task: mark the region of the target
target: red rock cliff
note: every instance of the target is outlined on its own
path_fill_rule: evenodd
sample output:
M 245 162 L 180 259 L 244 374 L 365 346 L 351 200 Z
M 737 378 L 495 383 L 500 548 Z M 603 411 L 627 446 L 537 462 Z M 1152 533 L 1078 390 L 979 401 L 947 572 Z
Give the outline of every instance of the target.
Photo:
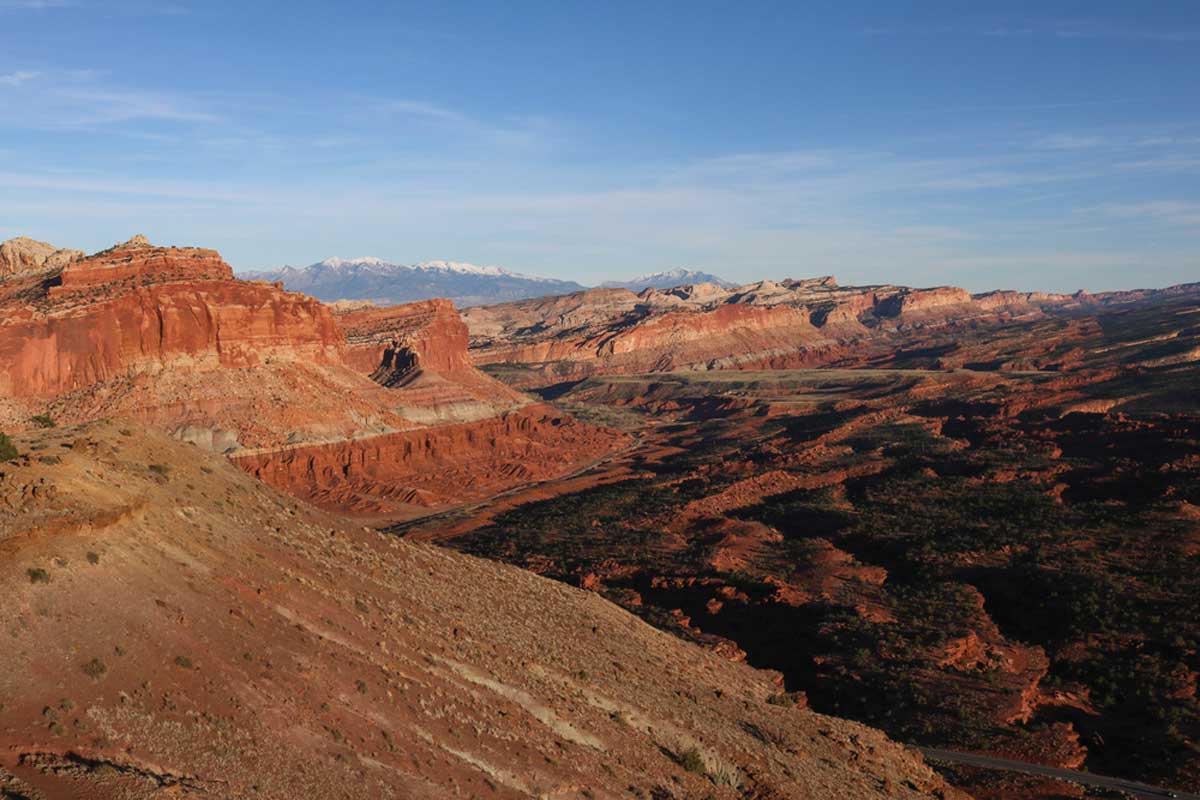
M 467 354 L 468 330 L 452 301 L 444 299 L 435 299 L 398 306 L 358 309 L 340 314 L 337 318 L 349 341 L 348 363 L 369 374 L 382 366 L 390 366 L 400 354 L 410 358 L 422 368 L 444 373 L 472 369 L 472 364 Z
M 237 280 L 216 251 L 194 248 L 162 248 L 139 237 L 101 253 L 68 263 L 57 280 L 20 275 L 0 282 L 0 424 L 27 428 L 36 414 L 48 413 L 61 423 L 83 422 L 101 416 L 130 416 L 212 449 L 244 457 L 238 461 L 277 486 L 345 509 L 392 508 L 400 503 L 443 504 L 498 491 L 519 482 L 547 477 L 613 447 L 620 437 L 549 411 L 524 410 L 530 399 L 476 370 L 468 359 L 468 332 L 451 301 L 437 300 L 384 309 L 360 309 L 337 317 L 322 303 L 271 284 Z
M 232 268 L 222 260 L 216 251 L 198 248 L 154 247 L 141 235 L 92 256 L 72 262 L 61 272 L 61 285 L 50 289 L 51 298 L 88 291 L 94 294 L 102 285 L 110 292 L 141 285 L 185 281 L 214 280 L 228 281 L 233 279 Z
M 163 367 L 173 363 L 188 368 L 255 367 L 270 358 L 299 358 L 318 363 L 339 363 L 344 337 L 324 305 L 303 295 L 286 293 L 265 285 L 231 281 L 196 284 L 188 282 L 140 287 L 98 302 L 74 306 L 63 312 L 39 313 L 27 310 L 11 315 L 0 328 L 0 396 L 50 396 L 112 379 L 128 373 Z
M 482 498 L 519 484 L 540 480 L 565 472 L 572 466 L 598 457 L 629 438 L 577 422 L 549 406 L 535 405 L 470 423 L 451 424 L 378 436 L 369 439 L 290 448 L 235 457 L 235 462 L 265 482 L 325 507 L 363 513 L 388 513 L 403 504 L 434 506 Z

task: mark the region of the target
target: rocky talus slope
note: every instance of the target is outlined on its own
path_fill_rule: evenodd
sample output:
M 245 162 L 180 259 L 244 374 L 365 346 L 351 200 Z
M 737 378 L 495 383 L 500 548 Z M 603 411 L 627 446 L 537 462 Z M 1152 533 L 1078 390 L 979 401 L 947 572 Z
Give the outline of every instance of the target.
M 337 314 L 319 301 L 268 283 L 237 280 L 215 250 L 154 246 L 141 236 L 92 256 L 68 259 L 59 269 L 14 273 L 0 283 L 0 424 L 13 430 L 52 420 L 62 425 L 124 414 L 168 431 L 181 438 L 235 457 L 257 472 L 315 500 L 366 513 L 389 513 L 457 500 L 557 474 L 619 445 L 623 437 L 579 424 L 478 372 L 467 358 L 467 331 L 451 302 L 439 301 Z M 516 470 L 506 463 L 516 452 L 523 459 Z M 440 492 L 428 492 L 423 482 L 440 484 Z M 505 437 L 518 431 L 519 445 Z
M 727 661 L 652 628 L 599 597 L 516 569 L 356 528 L 259 483 L 217 455 L 120 421 L 16 435 L 20 457 L 0 465 L 0 623 L 7 641 L 0 653 L 0 794 L 13 798 L 109 800 L 171 796 L 227 798 L 722 798 L 959 798 L 920 759 L 874 730 L 778 701 L 777 676 Z

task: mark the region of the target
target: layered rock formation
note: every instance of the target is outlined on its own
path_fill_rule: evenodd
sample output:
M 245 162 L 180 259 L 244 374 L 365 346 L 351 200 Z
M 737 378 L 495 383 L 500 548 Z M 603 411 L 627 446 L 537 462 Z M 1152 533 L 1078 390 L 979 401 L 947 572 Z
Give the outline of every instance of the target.
M 710 283 L 646 290 L 638 294 L 619 289 L 591 290 L 566 296 L 469 309 L 462 313 L 470 329 L 473 355 L 477 364 L 524 364 L 524 373 L 509 372 L 509 380 L 527 386 L 577 379 L 586 375 L 661 371 L 676 369 L 783 368 L 820 364 L 867 363 L 919 331 L 991 326 L 1017 320 L 1036 320 L 1051 315 L 1068 316 L 1098 305 L 1142 299 L 1117 294 L 1098 297 L 1039 293 L 995 292 L 975 296 L 953 286 L 924 289 L 894 286 L 841 287 L 831 276 L 806 280 L 764 281 L 729 289 Z
M 395 513 L 407 506 L 437 507 L 485 497 L 513 487 L 563 475 L 585 458 L 600 456 L 625 439 L 578 422 L 547 406 L 539 404 L 466 422 L 440 425 L 352 440 L 251 451 L 233 455 L 235 462 L 264 481 L 323 507 L 374 515 Z
M 82 420 L 101 414 L 131 414 L 170 428 L 241 428 L 243 441 L 265 443 L 283 440 L 308 424 L 312 435 L 327 436 L 333 428 L 348 434 L 356 428 L 348 414 L 367 411 L 361 402 L 325 399 L 314 389 L 357 382 L 354 374 L 342 365 L 346 338 L 327 309 L 318 302 L 268 285 L 235 281 L 230 267 L 214 251 L 189 248 L 156 248 L 139 238 L 67 265 L 41 294 L 9 301 L 0 330 L 0 416 L 18 425 L 41 412 L 63 421 Z M 320 376 L 310 389 L 289 374 L 299 370 Z M 259 395 L 260 388 L 286 392 L 275 397 Z M 293 401 L 303 398 L 311 404 L 298 411 Z M 227 380 L 237 372 L 241 380 Z
M 30 279 L 22 273 L 0 281 L 0 421 L 8 427 L 25 427 L 44 414 L 63 424 L 122 414 L 161 427 L 186 440 L 232 454 L 296 453 L 298 447 L 331 448 L 345 458 L 348 451 L 376 452 L 391 445 L 369 445 L 370 438 L 406 433 L 405 446 L 420 451 L 438 447 L 437 425 L 480 423 L 479 432 L 456 430 L 461 448 L 439 456 L 443 484 L 434 498 L 404 481 L 415 474 L 412 461 L 396 457 L 369 469 L 370 480 L 345 465 L 342 478 L 371 495 L 420 498 L 421 506 L 469 499 L 593 459 L 621 438 L 605 435 L 559 437 L 560 430 L 575 430 L 562 415 L 540 410 L 521 411 L 529 399 L 475 370 L 467 356 L 467 329 L 450 301 L 437 300 L 398 307 L 333 311 L 318 301 L 267 283 L 236 280 L 230 267 L 211 249 L 154 247 L 143 236 Z M 306 488 L 273 470 L 293 490 L 356 508 L 381 510 L 380 501 L 354 497 L 344 486 L 335 493 L 311 471 L 314 482 Z M 531 426 L 515 451 L 503 437 L 525 423 Z M 519 453 L 530 461 L 521 469 L 509 470 L 503 459 Z M 470 463 L 489 474 L 471 475 Z M 533 446 L 543 434 L 549 447 Z
M 223 262 L 215 250 L 196 248 L 162 248 L 153 246 L 144 235 L 136 235 L 128 241 L 84 259 L 78 259 L 65 266 L 60 275 L 61 284 L 51 289 L 50 296 L 57 298 L 79 293 L 93 293 L 101 287 L 110 293 L 137 286 L 175 282 L 212 280 L 227 281 L 233 278 L 232 268 Z
M 332 316 L 320 303 L 300 295 L 282 293 L 269 286 L 220 281 L 201 286 L 191 279 L 174 283 L 143 286 L 130 293 L 99 293 L 68 311 L 23 309 L 8 316 L 0 346 L 0 394 L 24 397 L 50 397 L 137 373 L 160 370 L 177 362 L 187 362 L 187 368 L 252 368 L 279 357 L 319 364 L 339 364 L 345 341 Z

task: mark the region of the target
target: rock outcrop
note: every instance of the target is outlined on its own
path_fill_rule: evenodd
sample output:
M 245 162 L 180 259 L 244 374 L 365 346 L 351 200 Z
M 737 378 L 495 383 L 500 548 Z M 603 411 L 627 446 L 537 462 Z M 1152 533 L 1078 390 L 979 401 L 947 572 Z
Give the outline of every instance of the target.
M 561 475 L 583 460 L 598 458 L 614 448 L 614 435 L 578 422 L 543 404 L 461 423 L 435 425 L 358 440 L 270 449 L 261 452 L 233 455 L 235 462 L 267 483 L 326 508 L 374 515 L 395 513 L 406 506 L 435 507 L 482 499 L 507 489 Z
M 351 460 L 385 450 L 399 433 L 425 429 L 427 434 L 404 440 L 407 448 L 427 449 L 445 437 L 427 430 L 450 424 L 455 445 L 437 454 L 444 478 L 455 467 L 455 484 L 439 486 L 436 495 L 412 494 L 420 508 L 477 497 L 483 486 L 498 492 L 513 484 L 588 461 L 622 441 L 614 433 L 563 437 L 562 432 L 584 430 L 559 413 L 549 420 L 546 410 L 523 412 L 530 399 L 476 370 L 468 356 L 468 330 L 450 301 L 434 300 L 398 307 L 341 309 L 337 315 L 321 302 L 270 283 L 236 280 L 229 265 L 213 249 L 158 247 L 139 236 L 93 256 L 71 260 L 55 277 L 0 283 L 0 423 L 11 428 L 27 427 L 44 414 L 62 424 L 122 414 L 164 429 L 185 440 L 232 455 L 294 453 L 298 447 L 331 448 Z M 349 485 L 394 498 L 408 492 L 384 486 L 391 477 L 402 484 L 411 477 L 412 459 L 394 458 L 372 468 L 369 481 L 344 475 Z M 354 496 L 343 486 L 332 494 L 317 469 L 306 487 L 277 471 L 265 472 L 301 495 L 335 497 L 348 508 L 379 510 L 382 503 Z M 504 438 L 521 429 L 519 447 Z M 518 456 L 527 462 L 515 467 L 503 461 Z M 392 499 L 386 505 L 394 511 L 403 503 Z M 540 436 L 553 446 L 537 447 Z
M 345 341 L 332 316 L 319 302 L 262 285 L 216 281 L 200 286 L 188 279 L 176 283 L 140 286 L 124 293 L 100 293 L 95 301 L 72 306 L 69 310 L 18 311 L 7 319 L 0 336 L 0 395 L 23 397 L 50 397 L 139 373 L 158 371 L 174 366 L 191 371 L 226 368 L 252 368 L 279 357 L 319 364 L 339 364 Z
M 562 296 L 466 310 L 463 314 L 470 330 L 472 353 L 477 364 L 521 365 L 523 371 L 508 370 L 509 380 L 517 385 L 538 386 L 602 374 L 688 370 L 787 368 L 825 364 L 867 364 L 915 338 L 943 330 L 970 330 L 1007 324 L 1014 320 L 1032 322 L 1052 316 L 1069 319 L 1092 308 L 1143 301 L 1187 288 L 1090 296 L 1002 291 L 973 295 L 957 287 L 914 288 L 890 285 L 846 288 L 827 276 L 805 280 L 762 281 L 730 289 L 710 283 L 646 290 L 637 295 L 619 289 L 593 290 Z M 949 359 L 940 366 L 959 366 Z
M 155 247 L 143 235 L 138 235 L 123 243 L 89 257 L 72 261 L 61 273 L 61 285 L 51 289 L 50 297 L 64 297 L 85 292 L 94 293 L 102 290 L 108 294 L 139 286 L 186 281 L 229 281 L 233 279 L 232 268 L 222 260 L 215 250 L 197 248 Z
M 19 237 L 0 243 L 0 281 L 9 276 L 50 272 L 61 269 L 85 255 L 80 251 L 61 249 L 53 245 L 26 237 Z
M 344 311 L 337 310 L 339 324 L 346 333 L 352 362 L 361 369 L 372 372 L 382 369 L 399 369 L 398 362 L 410 359 L 415 368 L 442 373 L 453 373 L 471 370 L 473 365 L 468 355 L 468 330 L 453 303 L 445 298 L 412 303 L 399 306 L 354 308 Z

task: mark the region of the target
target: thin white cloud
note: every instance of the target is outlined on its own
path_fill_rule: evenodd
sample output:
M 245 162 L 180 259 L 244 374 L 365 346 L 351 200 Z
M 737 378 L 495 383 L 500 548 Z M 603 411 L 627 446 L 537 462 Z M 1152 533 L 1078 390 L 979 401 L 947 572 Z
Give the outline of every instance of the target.
M 0 0 L 0 12 L 9 11 L 45 11 L 59 9 L 67 9 L 94 10 L 106 13 L 117 13 L 129 15 L 155 15 L 176 16 L 190 13 L 189 9 L 184 5 L 163 0 L 150 0 L 143 2 L 132 0 L 103 0 L 103 2 L 86 2 L 82 0 Z
M 1192 156 L 1186 155 L 1168 155 L 1159 157 L 1119 162 L 1114 165 L 1117 169 L 1136 171 L 1165 171 L 1170 172 L 1191 171 L 1200 169 L 1200 154 Z
M 80 4 L 74 0 L 0 0 L 0 11 L 9 10 L 45 10 L 49 9 L 77 7 Z
M 1034 144 L 1038 147 L 1054 150 L 1085 150 L 1100 147 L 1110 143 L 1102 136 L 1090 135 L 1055 134 L 1043 138 Z
M 382 101 L 382 109 L 388 112 L 453 122 L 467 122 L 469 118 L 464 114 L 431 103 L 420 101 L 398 99 Z
M 1161 200 L 1127 204 L 1109 204 L 1101 206 L 1095 210 L 1110 217 L 1127 220 L 1147 220 L 1166 225 L 1186 227 L 1200 227 L 1200 203 Z
M 0 112 L 4 112 L 8 125 L 42 129 L 87 127 L 153 120 L 182 123 L 213 123 L 218 117 L 193 99 L 158 92 L 114 86 L 103 80 L 101 73 L 91 70 L 74 69 L 47 73 L 23 70 L 0 75 L 0 87 L 8 90 L 0 98 Z
M 980 25 L 919 25 L 864 28 L 860 31 L 861 35 L 875 37 L 918 36 L 980 36 L 992 38 L 1020 38 L 1041 37 L 1063 39 L 1103 39 L 1171 43 L 1188 43 L 1200 41 L 1200 29 L 1159 30 L 1109 26 L 1089 21 L 984 26 Z
M 1067 39 L 1095 39 L 1138 40 L 1152 42 L 1177 43 L 1187 43 L 1200 41 L 1200 30 L 1178 30 L 1174 31 L 1113 28 L 1081 27 L 1079 28 L 1065 28 L 1054 31 L 1055 37 Z
M 40 72 L 30 71 L 17 71 L 6 74 L 0 74 L 0 86 L 11 87 L 16 87 L 35 79 L 40 76 Z
M 212 122 L 217 118 L 212 114 L 189 106 L 179 100 L 155 93 L 104 89 L 81 88 L 77 89 L 61 89 L 53 93 L 62 113 L 56 118 L 46 120 L 47 124 L 69 127 L 146 120 L 159 120 L 179 122 Z
M 366 101 L 367 110 L 389 116 L 398 116 L 420 119 L 434 125 L 438 125 L 465 138 L 482 144 L 500 147 L 529 149 L 540 146 L 552 135 L 555 126 L 548 119 L 537 117 L 515 118 L 500 120 L 485 120 L 443 105 L 421 100 L 384 98 Z

